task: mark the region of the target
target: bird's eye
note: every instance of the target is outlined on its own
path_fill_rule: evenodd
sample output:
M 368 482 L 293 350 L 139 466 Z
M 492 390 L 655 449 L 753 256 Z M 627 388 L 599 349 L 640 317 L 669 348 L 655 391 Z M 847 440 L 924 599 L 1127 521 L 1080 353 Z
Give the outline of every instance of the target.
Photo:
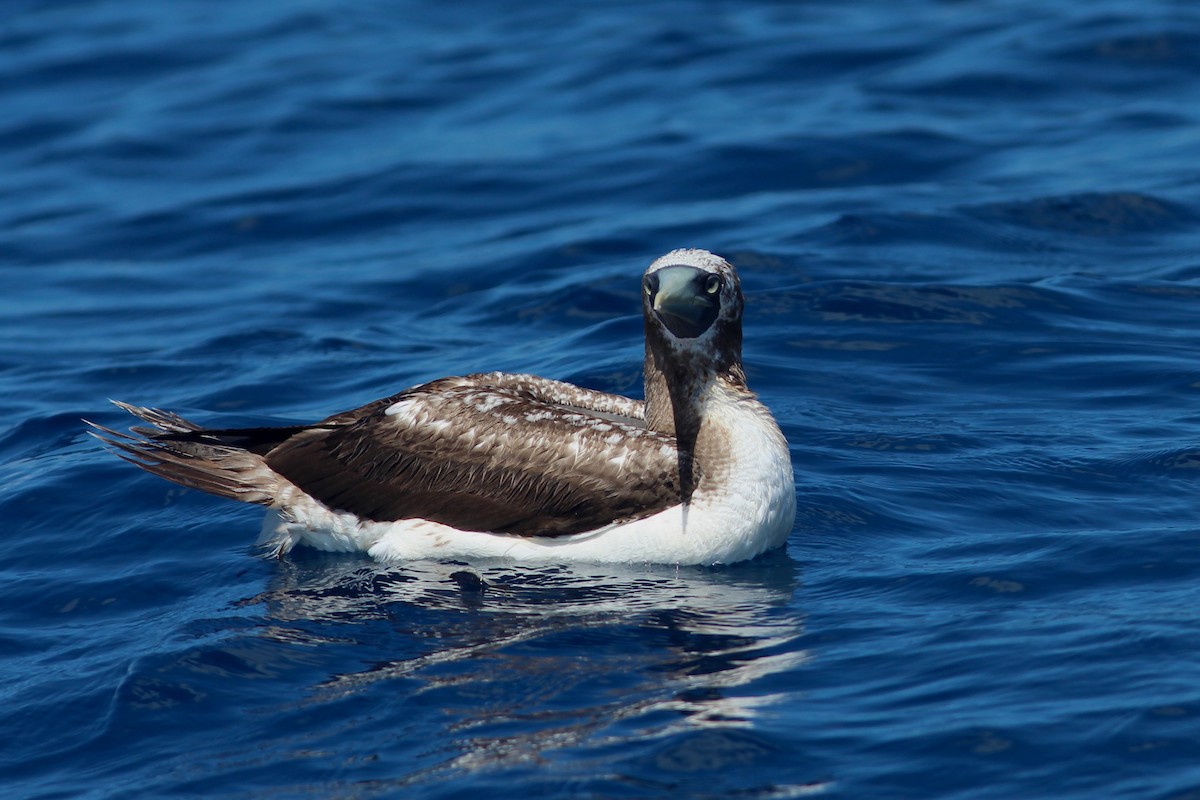
M 710 275 L 707 279 L 705 285 L 705 291 L 709 294 L 714 294 L 721 288 L 721 280 L 719 276 L 715 275 Z

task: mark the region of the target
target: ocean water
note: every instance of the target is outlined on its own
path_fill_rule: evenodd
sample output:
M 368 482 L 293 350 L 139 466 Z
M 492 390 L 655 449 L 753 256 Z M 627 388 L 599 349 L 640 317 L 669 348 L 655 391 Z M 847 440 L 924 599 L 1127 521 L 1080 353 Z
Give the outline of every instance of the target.
M 1200 798 L 1200 30 L 1194 3 L 980 1 L 504 3 L 132 2 L 10 2 L 0 34 L 0 490 L 0 787 L 5 798 L 295 797 Z M 723 569 L 426 563 L 380 566 L 361 556 L 298 552 L 274 561 L 253 548 L 262 511 L 174 487 L 121 463 L 84 435 L 81 418 L 123 427 L 107 397 L 174 409 L 209 424 L 309 421 L 441 375 L 492 369 L 527 371 L 621 393 L 640 393 L 639 273 L 655 256 L 681 246 L 709 247 L 735 262 L 747 291 L 746 357 L 750 383 L 774 411 L 792 447 L 799 515 L 785 551 Z

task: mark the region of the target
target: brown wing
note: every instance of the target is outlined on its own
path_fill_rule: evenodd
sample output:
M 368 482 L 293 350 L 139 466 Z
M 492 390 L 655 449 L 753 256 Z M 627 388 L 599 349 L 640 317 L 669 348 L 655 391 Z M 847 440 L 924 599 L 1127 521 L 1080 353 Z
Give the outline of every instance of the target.
M 344 424 L 389 407 L 401 398 L 419 392 L 429 393 L 457 388 L 506 390 L 514 392 L 529 399 L 618 421 L 633 427 L 645 427 L 645 401 L 582 387 L 569 383 L 521 373 L 489 372 L 456 377 L 446 377 L 326 418 L 321 424 Z
M 363 408 L 357 420 L 341 414 L 291 438 L 265 455 L 269 467 L 327 506 L 378 522 L 422 517 L 461 529 L 534 536 L 558 536 L 586 531 L 612 522 L 645 516 L 679 502 L 678 473 L 674 439 L 609 415 L 601 416 L 540 399 L 527 392 L 457 377 L 422 386 Z

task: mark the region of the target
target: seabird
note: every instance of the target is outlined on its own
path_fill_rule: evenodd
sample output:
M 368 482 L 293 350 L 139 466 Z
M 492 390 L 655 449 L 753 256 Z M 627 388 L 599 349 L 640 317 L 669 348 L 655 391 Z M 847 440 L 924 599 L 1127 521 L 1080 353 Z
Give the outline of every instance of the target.
M 701 249 L 682 249 L 655 260 L 643 275 L 642 300 L 645 334 L 644 401 L 524 374 L 494 372 L 439 379 L 309 425 L 239 429 L 204 428 L 168 411 L 115 403 L 147 424 L 124 434 L 90 422 L 94 435 L 136 466 L 180 485 L 270 508 L 259 542 L 282 556 L 298 543 L 328 551 L 364 551 L 382 562 L 437 558 L 505 558 L 535 561 L 708 564 L 744 561 L 783 544 L 795 523 L 795 488 L 787 442 L 769 411 L 748 388 L 742 364 L 742 294 L 737 273 L 724 259 Z

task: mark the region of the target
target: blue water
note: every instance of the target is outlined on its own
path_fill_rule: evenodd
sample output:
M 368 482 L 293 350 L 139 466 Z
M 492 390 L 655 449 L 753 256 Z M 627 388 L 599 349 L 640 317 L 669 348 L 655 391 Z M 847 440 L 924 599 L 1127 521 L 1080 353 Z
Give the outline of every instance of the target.
M 273 797 L 1200 798 L 1200 15 L 1192 2 L 623 2 L 600 4 L 258 2 L 251 4 L 10 2 L 0 36 L 0 412 L 0 785 L 6 798 Z M 639 273 L 652 258 L 680 245 L 711 248 L 735 262 L 747 288 L 746 355 L 750 382 L 775 412 L 791 444 L 800 512 L 786 550 L 747 564 L 708 569 L 413 564 L 384 568 L 363 557 L 295 552 L 282 560 L 261 559 L 252 545 L 262 511 L 176 488 L 119 462 L 84 435 L 80 418 L 125 425 L 106 397 L 161 406 L 219 425 L 312 420 L 441 375 L 489 369 L 524 370 L 616 392 L 640 392 Z

